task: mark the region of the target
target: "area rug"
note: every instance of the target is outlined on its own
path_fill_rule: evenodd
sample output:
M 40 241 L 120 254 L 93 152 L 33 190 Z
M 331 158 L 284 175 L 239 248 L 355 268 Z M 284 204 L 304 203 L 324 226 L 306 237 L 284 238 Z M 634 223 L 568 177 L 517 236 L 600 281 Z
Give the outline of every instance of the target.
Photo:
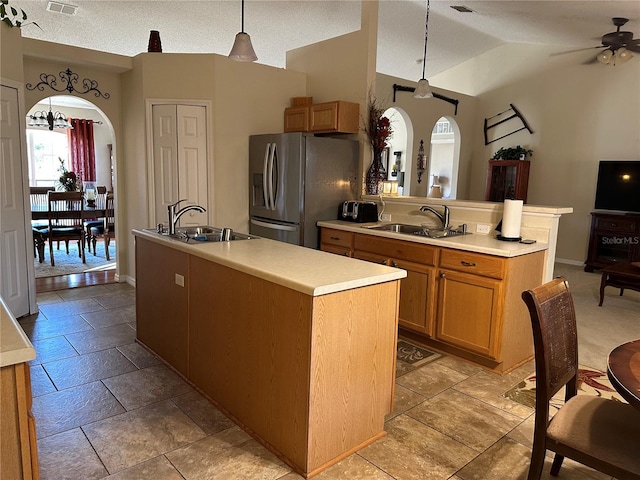
M 616 391 L 611 384 L 606 373 L 587 367 L 579 366 L 578 373 L 578 395 L 591 395 L 623 402 L 626 402 Z M 504 393 L 504 397 L 528 407 L 535 408 L 535 394 L 536 378 L 535 373 L 526 378 L 520 383 Z M 561 389 L 552 399 L 550 403 L 550 408 L 557 410 L 564 404 L 564 389 Z
M 423 366 L 423 365 L 441 357 L 441 355 L 431 351 L 421 346 L 416 345 L 400 338 L 397 343 L 396 377 L 398 377 Z
M 104 248 L 104 242 L 99 241 L 96 246 L 96 255 L 85 250 L 85 257 L 86 263 L 83 264 L 79 256 L 77 242 L 70 242 L 69 253 L 67 256 L 63 241 L 61 243 L 59 251 L 54 244 L 54 254 L 55 266 L 51 267 L 48 244 L 45 247 L 44 263 L 39 263 L 37 257 L 34 261 L 35 277 L 37 278 L 93 271 L 99 271 L 109 269 L 115 269 L 116 263 L 116 242 L 112 240 L 109 247 L 110 261 L 106 260 Z

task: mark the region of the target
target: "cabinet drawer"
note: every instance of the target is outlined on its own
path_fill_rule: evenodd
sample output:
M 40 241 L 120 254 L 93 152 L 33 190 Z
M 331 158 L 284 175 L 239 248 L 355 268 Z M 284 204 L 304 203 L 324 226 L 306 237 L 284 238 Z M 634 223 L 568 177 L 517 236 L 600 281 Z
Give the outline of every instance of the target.
M 601 230 L 609 230 L 614 231 L 618 233 L 635 233 L 637 228 L 637 221 L 631 219 L 615 218 L 599 217 L 595 217 L 595 225 L 596 229 Z
M 499 279 L 504 278 L 504 273 L 505 259 L 493 256 L 448 249 L 442 249 L 440 259 L 440 267 L 453 270 Z
M 334 254 L 342 256 L 352 257 L 352 253 L 351 249 L 339 246 L 323 243 L 322 242 L 320 250 L 325 252 Z
M 435 265 L 437 258 L 437 247 L 399 240 L 395 240 L 366 235 L 355 234 L 354 249 L 362 251 L 369 252 L 400 260 L 406 260 L 426 265 Z
M 321 233 L 321 244 L 328 244 L 343 247 L 350 249 L 352 248 L 353 233 L 350 232 L 332 229 L 322 228 Z

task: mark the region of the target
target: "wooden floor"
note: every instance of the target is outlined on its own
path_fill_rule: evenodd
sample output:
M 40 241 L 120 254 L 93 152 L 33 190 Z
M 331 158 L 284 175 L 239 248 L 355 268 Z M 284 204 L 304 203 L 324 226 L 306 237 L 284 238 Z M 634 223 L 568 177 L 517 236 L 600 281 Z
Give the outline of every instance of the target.
M 112 283 L 116 283 L 115 274 L 117 270 L 114 269 L 100 271 L 71 274 L 48 277 L 36 278 L 36 293 L 42 293 L 80 287 Z

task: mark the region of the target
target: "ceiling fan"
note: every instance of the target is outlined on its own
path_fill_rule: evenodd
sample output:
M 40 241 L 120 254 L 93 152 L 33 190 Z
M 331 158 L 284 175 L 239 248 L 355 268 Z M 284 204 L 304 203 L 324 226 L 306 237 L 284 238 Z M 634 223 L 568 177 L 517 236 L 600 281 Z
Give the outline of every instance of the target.
M 615 32 L 611 32 L 603 35 L 601 41 L 603 45 L 593 48 L 606 48 L 601 52 L 591 62 L 597 61 L 603 64 L 616 66 L 614 65 L 624 63 L 634 56 L 631 52 L 640 53 L 640 39 L 633 39 L 633 32 L 620 30 L 629 20 L 626 18 L 614 17 L 611 22 L 617 27 Z

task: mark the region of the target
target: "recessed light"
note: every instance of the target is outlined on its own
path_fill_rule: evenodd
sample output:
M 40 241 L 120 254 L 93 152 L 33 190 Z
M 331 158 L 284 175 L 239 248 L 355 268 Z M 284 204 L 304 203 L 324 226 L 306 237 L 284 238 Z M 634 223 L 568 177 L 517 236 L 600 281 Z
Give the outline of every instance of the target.
M 461 13 L 470 13 L 474 12 L 473 10 L 465 6 L 461 5 L 460 5 L 451 6 L 451 8 Z
M 49 1 L 47 5 L 47 11 L 69 15 L 74 15 L 78 7 L 73 5 L 63 3 L 54 1 Z

